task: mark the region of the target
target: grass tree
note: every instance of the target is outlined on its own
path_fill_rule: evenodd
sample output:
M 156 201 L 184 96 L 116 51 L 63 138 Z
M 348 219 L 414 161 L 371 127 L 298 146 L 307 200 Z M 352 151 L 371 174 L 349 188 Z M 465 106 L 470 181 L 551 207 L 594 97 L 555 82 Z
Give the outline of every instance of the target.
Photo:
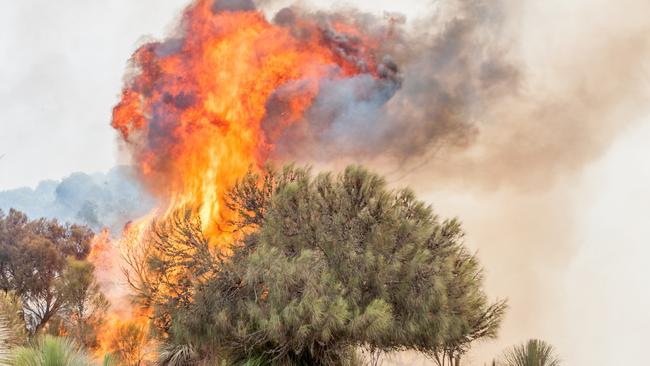
M 553 347 L 549 344 L 541 340 L 532 339 L 523 344 L 514 346 L 504 352 L 502 359 L 499 363 L 500 366 L 560 366 L 560 361 Z
M 94 364 L 89 355 L 83 350 L 71 339 L 46 335 L 37 339 L 29 346 L 17 347 L 12 352 L 9 365 L 14 366 L 86 366 Z

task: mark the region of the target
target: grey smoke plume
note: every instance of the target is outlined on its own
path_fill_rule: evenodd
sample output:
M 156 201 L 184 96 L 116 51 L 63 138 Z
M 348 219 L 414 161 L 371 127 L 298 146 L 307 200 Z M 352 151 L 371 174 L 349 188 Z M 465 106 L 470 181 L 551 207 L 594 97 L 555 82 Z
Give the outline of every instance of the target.
M 74 173 L 60 181 L 47 180 L 39 183 L 35 189 L 26 187 L 0 192 L 0 209 L 7 211 L 11 208 L 18 209 L 33 218 L 43 217 L 59 219 L 61 221 L 86 224 L 97 232 L 104 228 L 109 228 L 114 235 L 119 235 L 127 222 L 142 216 L 154 207 L 155 202 L 153 198 L 145 192 L 128 167 L 121 166 L 112 169 L 104 174 L 100 173 L 91 175 L 79 172 Z
M 344 14 L 370 34 L 383 34 L 386 39 L 377 56 L 382 62 L 381 68 L 388 75 L 378 80 L 365 75 L 350 79 L 328 81 L 323 85 L 313 106 L 305 117 L 304 123 L 298 124 L 277 142 L 276 157 L 280 159 L 296 159 L 325 162 L 341 159 L 370 160 L 380 156 L 405 161 L 420 157 L 436 146 L 466 146 L 474 140 L 479 129 L 482 113 L 496 101 L 517 92 L 521 73 L 512 57 L 508 54 L 505 42 L 499 35 L 503 16 L 497 3 L 487 4 L 482 2 L 450 1 L 431 18 L 417 23 L 413 29 L 408 29 L 399 17 L 392 16 L 388 20 L 350 10 Z M 343 16 L 318 13 L 313 17 L 327 21 Z M 285 9 L 278 13 L 275 20 L 287 18 Z M 343 39 L 342 44 L 352 43 Z
M 326 81 L 302 123 L 296 123 L 277 140 L 274 158 L 328 166 L 352 162 L 361 162 L 391 172 L 394 181 L 410 175 L 409 182 L 435 169 L 437 179 L 491 189 L 506 185 L 525 190 L 538 188 L 550 183 L 563 174 L 579 168 L 599 155 L 620 131 L 643 112 L 649 99 L 647 62 L 650 52 L 648 24 L 635 15 L 649 10 L 646 2 L 629 0 L 608 19 L 593 19 L 599 24 L 588 24 L 589 17 L 596 17 L 607 5 L 591 6 L 581 15 L 584 29 L 567 29 L 567 42 L 550 42 L 541 33 L 538 44 L 527 44 L 520 32 L 526 27 L 520 23 L 535 2 L 451 0 L 436 2 L 433 13 L 409 23 L 387 20 L 348 9 L 334 15 L 320 12 L 305 15 L 301 9 L 281 10 L 275 21 L 286 25 L 287 13 L 297 13 L 326 22 L 337 17 L 348 17 L 369 33 L 389 34 L 377 57 L 394 66 L 394 76 L 379 80 L 363 75 L 346 80 Z M 545 32 L 553 32 L 531 16 L 530 21 Z M 271 102 L 268 123 L 273 124 Z M 580 27 L 580 19 L 574 19 L 575 27 Z M 398 169 L 384 169 L 388 164 Z

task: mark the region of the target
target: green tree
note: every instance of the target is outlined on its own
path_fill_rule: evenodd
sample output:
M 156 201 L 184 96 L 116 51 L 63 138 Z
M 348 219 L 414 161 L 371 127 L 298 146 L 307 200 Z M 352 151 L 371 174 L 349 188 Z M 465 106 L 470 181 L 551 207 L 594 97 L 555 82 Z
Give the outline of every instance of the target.
M 67 264 L 60 279 L 58 292 L 65 301 L 65 304 L 61 310 L 66 327 L 74 334 L 79 344 L 85 347 L 92 347 L 96 344 L 95 333 L 96 329 L 102 324 L 106 312 L 109 306 L 109 302 L 102 293 L 94 275 L 94 266 L 87 261 L 68 258 Z
M 323 174 L 313 177 L 309 170 L 287 167 L 280 172 L 268 168 L 263 175 L 249 174 L 228 194 L 227 207 L 239 215 L 231 225 L 236 241 L 222 244 L 202 234 L 200 221 L 192 214 L 179 214 L 153 226 L 141 258 L 132 260 L 136 275 L 130 275 L 143 303 L 153 307 L 156 315 L 167 320 L 160 324 L 158 331 L 162 338 L 176 344 L 188 344 L 205 358 L 214 357 L 215 349 L 235 364 L 256 361 L 286 365 L 343 365 L 357 363 L 356 351 L 359 347 L 387 352 L 411 348 L 434 356 L 448 345 L 462 347 L 472 339 L 494 334 L 501 318 L 503 303 L 490 304 L 481 289 L 480 269 L 475 257 L 467 254 L 462 241 L 464 235 L 458 220 L 441 220 L 409 190 L 390 191 L 382 178 L 357 167 L 350 167 L 339 175 Z M 497 308 L 489 326 L 476 319 L 488 310 Z
M 510 349 L 505 351 L 499 364 L 503 366 L 560 366 L 560 359 L 556 356 L 554 348 L 549 344 L 541 340 L 532 339 L 523 344 L 514 346 Z
M 93 234 L 88 227 L 76 225 L 62 225 L 58 221 L 45 219 L 29 220 L 25 214 L 12 209 L 6 216 L 0 210 L 0 290 L 13 291 L 21 297 L 28 328 L 32 334 L 38 333 L 64 304 L 64 298 L 57 292 L 59 280 L 66 265 L 66 258 L 71 257 L 81 260 L 87 256 Z

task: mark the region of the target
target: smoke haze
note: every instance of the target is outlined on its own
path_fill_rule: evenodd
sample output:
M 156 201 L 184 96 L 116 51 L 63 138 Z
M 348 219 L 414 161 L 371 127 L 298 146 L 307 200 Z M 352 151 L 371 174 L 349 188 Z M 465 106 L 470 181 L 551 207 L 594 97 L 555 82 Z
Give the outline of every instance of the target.
M 611 147 L 614 142 L 646 118 L 649 108 L 650 24 L 641 15 L 650 12 L 650 4 L 642 1 L 626 1 L 616 5 L 605 2 L 584 2 L 567 5 L 563 2 L 525 3 L 518 6 L 504 6 L 502 30 L 512 44 L 504 52 L 514 63 L 516 72 L 495 98 L 482 103 L 472 125 L 475 133 L 466 145 L 444 144 L 419 154 L 405 167 L 391 171 L 395 184 L 409 183 L 422 193 L 429 192 L 429 198 L 442 215 L 458 215 L 466 224 L 469 245 L 477 250 L 487 270 L 487 285 L 491 295 L 509 298 L 510 309 L 498 340 L 477 347 L 466 362 L 478 365 L 488 361 L 506 346 L 533 337 L 543 338 L 555 345 L 566 364 L 581 365 L 635 364 L 641 361 L 641 345 L 633 335 L 648 319 L 634 302 L 648 300 L 636 294 L 646 290 L 634 279 L 644 275 L 631 269 L 625 270 L 593 253 L 623 251 L 629 254 L 612 255 L 612 259 L 633 263 L 630 253 L 639 253 L 639 234 L 630 234 L 623 243 L 614 238 L 629 230 L 640 234 L 642 228 L 627 229 L 625 216 L 636 213 L 613 212 L 614 217 L 603 216 L 585 226 L 586 217 L 590 217 L 591 201 L 600 197 L 585 195 L 584 190 L 599 192 L 600 180 L 588 180 L 584 175 Z M 633 303 L 611 296 L 607 290 L 595 290 L 612 282 L 622 287 L 614 291 Z M 646 192 L 633 200 L 648 201 Z M 591 253 L 592 262 L 585 262 L 584 253 Z M 615 317 L 624 308 L 629 310 L 625 316 Z M 619 231 L 607 233 L 602 225 Z M 404 365 L 415 362 L 405 357 Z M 639 164 L 638 168 L 647 170 L 647 165 Z M 610 194 L 622 195 L 614 189 Z
M 12 207 L 25 213 L 32 218 L 46 217 L 53 218 L 66 222 L 75 222 L 87 225 L 97 232 L 108 227 L 113 235 L 119 235 L 127 222 L 145 215 L 154 207 L 155 202 L 152 197 L 147 194 L 135 178 L 131 169 L 127 167 L 117 167 L 104 174 L 100 173 L 90 175 L 80 172 L 74 173 L 60 181 L 44 181 L 39 183 L 35 189 L 27 187 L 12 190 L 0 191 L 0 208 L 6 212 Z

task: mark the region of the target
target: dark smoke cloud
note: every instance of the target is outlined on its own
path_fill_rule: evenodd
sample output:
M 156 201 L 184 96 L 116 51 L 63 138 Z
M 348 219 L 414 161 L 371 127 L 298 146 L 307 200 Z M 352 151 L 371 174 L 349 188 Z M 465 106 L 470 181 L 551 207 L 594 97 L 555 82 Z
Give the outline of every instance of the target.
M 119 235 L 127 222 L 142 216 L 154 207 L 155 202 L 143 189 L 133 175 L 129 168 L 123 166 L 114 168 L 105 174 L 96 174 L 74 173 L 60 181 L 47 180 L 39 183 L 35 189 L 26 187 L 0 192 L 0 209 L 7 211 L 12 208 L 22 211 L 32 218 L 44 217 L 85 224 L 98 231 L 106 227 L 110 229 L 113 234 Z
M 384 35 L 386 41 L 382 46 L 378 58 L 385 77 L 378 79 L 365 75 L 350 79 L 325 82 L 312 108 L 306 115 L 304 123 L 298 124 L 277 142 L 276 157 L 280 159 L 299 159 L 309 161 L 330 161 L 340 159 L 370 159 L 380 155 L 404 161 L 417 158 L 439 145 L 452 146 L 467 146 L 475 139 L 481 114 L 494 101 L 517 92 L 520 79 L 520 72 L 498 35 L 501 18 L 496 4 L 489 6 L 480 2 L 456 1 L 449 4 L 432 18 L 407 31 L 401 19 L 392 15 L 388 20 L 350 10 L 346 14 L 366 32 Z M 319 13 L 312 15 L 325 23 L 343 15 L 328 15 Z M 276 18 L 288 18 L 286 9 L 279 12 Z M 342 48 L 353 42 L 341 38 Z

